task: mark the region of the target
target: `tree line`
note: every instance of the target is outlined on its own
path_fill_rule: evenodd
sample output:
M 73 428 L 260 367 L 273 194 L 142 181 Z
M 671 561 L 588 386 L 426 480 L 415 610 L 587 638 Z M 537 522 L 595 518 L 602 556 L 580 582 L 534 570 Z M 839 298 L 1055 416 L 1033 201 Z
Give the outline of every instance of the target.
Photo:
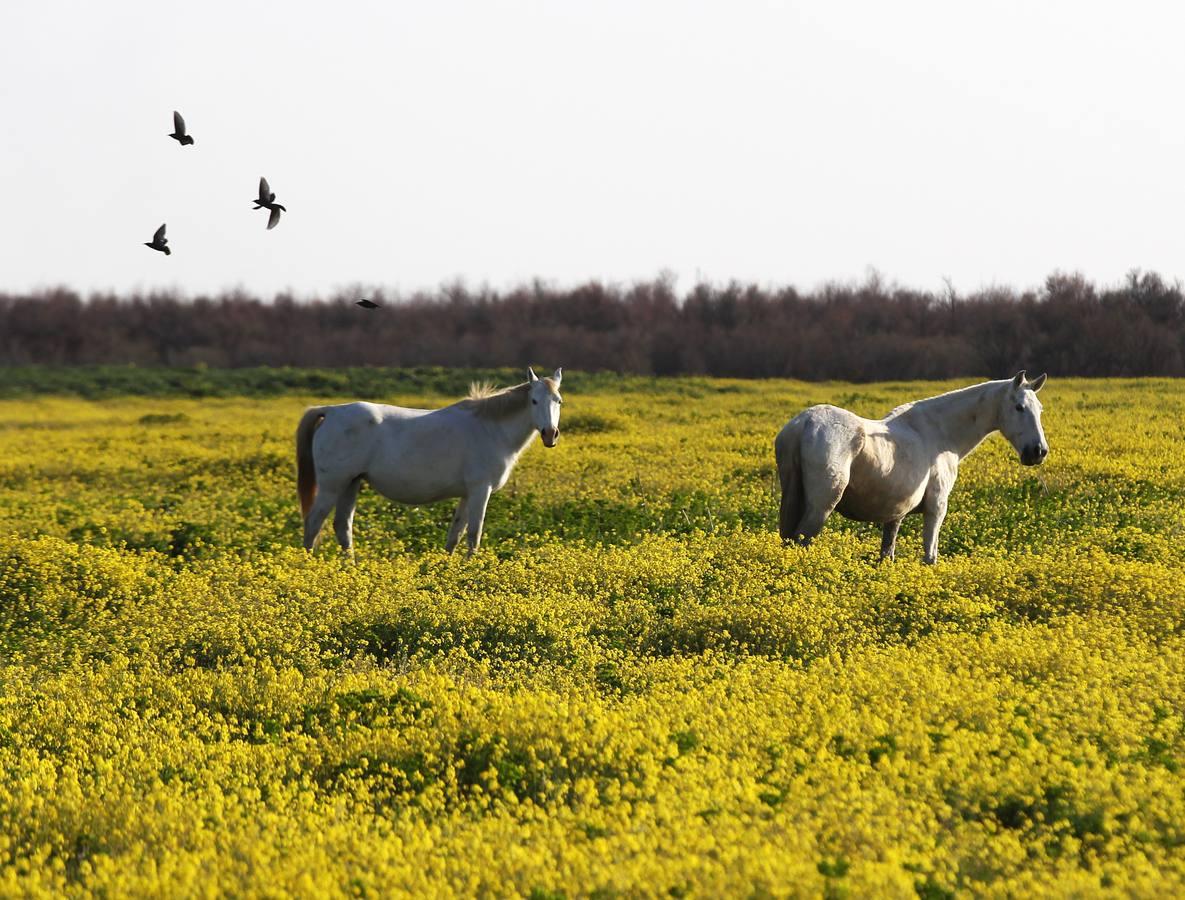
M 1120 285 L 1099 287 L 1077 274 L 1052 274 L 1040 289 L 987 288 L 970 293 L 920 291 L 886 284 L 875 275 L 858 284 L 829 284 L 810 292 L 749 284 L 697 285 L 681 297 L 667 278 L 624 286 L 593 282 L 565 290 L 538 282 L 503 291 L 457 284 L 406 296 L 371 295 L 383 305 L 377 310 L 359 309 L 350 294 L 301 302 L 285 294 L 267 301 L 238 292 L 189 299 L 163 293 L 83 296 L 64 288 L 25 294 L 0 293 L 0 366 L 119 364 L 230 367 L 269 366 L 407 366 L 520 367 L 529 361 L 590 371 L 866 381 L 1008 375 L 1021 368 L 1067 376 L 1174 376 L 1185 374 L 1185 295 L 1179 282 L 1170 283 L 1155 273 L 1131 272 Z

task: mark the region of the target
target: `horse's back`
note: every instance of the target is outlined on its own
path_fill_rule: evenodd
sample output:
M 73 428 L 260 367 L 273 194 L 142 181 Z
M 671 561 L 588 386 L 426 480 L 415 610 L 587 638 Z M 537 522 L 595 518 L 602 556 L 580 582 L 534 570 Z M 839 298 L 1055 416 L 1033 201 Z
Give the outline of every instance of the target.
M 399 407 L 365 401 L 352 402 L 321 407 L 327 423 L 331 422 L 337 427 L 348 429 L 381 424 L 385 422 L 417 418 L 430 412 L 429 410 L 422 410 Z
M 314 451 L 331 451 L 337 445 L 344 442 L 356 447 L 379 439 L 382 432 L 421 418 L 430 411 L 404 408 L 362 401 L 323 407 L 324 421 L 314 437 Z
M 844 456 L 849 462 L 851 456 L 859 452 L 864 444 L 869 427 L 875 424 L 841 408 L 826 404 L 811 406 L 793 418 L 783 430 L 788 436 L 797 435 L 799 443 L 799 452 L 807 459 L 813 458 L 817 461 L 835 461 Z
M 431 412 L 361 401 L 323 407 L 324 420 L 314 436 L 313 450 L 318 469 L 353 469 L 366 466 L 380 445 L 389 441 L 392 432 L 398 434 Z

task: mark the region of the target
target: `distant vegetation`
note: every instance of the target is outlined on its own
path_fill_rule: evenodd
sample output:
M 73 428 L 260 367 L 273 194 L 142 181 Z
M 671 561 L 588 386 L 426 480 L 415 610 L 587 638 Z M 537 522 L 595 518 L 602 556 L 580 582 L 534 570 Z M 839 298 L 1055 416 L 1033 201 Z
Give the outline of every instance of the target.
M 303 302 L 284 295 L 268 301 L 238 293 L 189 300 L 166 294 L 84 297 L 63 288 L 26 295 L 0 294 L 0 364 L 250 367 L 514 367 L 533 361 L 577 370 L 662 375 L 693 374 L 732 377 L 783 377 L 858 381 L 1006 375 L 1020 368 L 1048 370 L 1061 376 L 1176 376 L 1185 374 L 1185 290 L 1153 273 L 1132 272 L 1121 286 L 1099 288 L 1078 275 L 1054 274 L 1035 292 L 993 287 L 965 295 L 902 289 L 873 277 L 858 285 L 829 285 L 812 292 L 738 284 L 699 285 L 682 297 L 664 280 L 623 287 L 596 283 L 564 290 L 538 283 L 503 292 L 457 285 L 404 297 L 373 295 L 384 308 L 364 312 L 353 305 L 354 294 Z
M 488 381 L 503 386 L 526 380 L 526 368 L 456 369 L 428 366 L 398 369 L 381 367 L 320 368 L 266 367 L 219 369 L 200 365 L 185 367 L 142 366 L 136 365 L 60 366 L 37 365 L 7 368 L 0 377 L 0 399 L 43 394 L 73 395 L 91 399 L 121 396 L 164 397 L 267 397 L 287 395 L 314 396 L 321 398 L 382 398 L 393 394 L 412 393 L 454 397 L 465 393 L 473 381 Z M 565 385 L 587 386 L 622 382 L 624 378 L 610 373 L 598 374 L 573 373 L 572 377 L 565 376 Z

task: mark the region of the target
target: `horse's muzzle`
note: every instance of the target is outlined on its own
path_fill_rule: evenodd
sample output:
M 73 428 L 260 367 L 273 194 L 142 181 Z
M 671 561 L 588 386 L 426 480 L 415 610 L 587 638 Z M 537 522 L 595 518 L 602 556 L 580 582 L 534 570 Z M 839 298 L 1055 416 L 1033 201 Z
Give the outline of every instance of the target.
M 558 428 L 548 428 L 546 429 L 541 429 L 541 435 L 544 445 L 549 448 L 553 447 L 558 443 L 560 433 Z
M 1030 466 L 1038 465 L 1043 463 L 1048 454 L 1049 450 L 1045 444 L 1036 444 L 1025 447 L 1021 454 L 1021 461 L 1023 465 Z

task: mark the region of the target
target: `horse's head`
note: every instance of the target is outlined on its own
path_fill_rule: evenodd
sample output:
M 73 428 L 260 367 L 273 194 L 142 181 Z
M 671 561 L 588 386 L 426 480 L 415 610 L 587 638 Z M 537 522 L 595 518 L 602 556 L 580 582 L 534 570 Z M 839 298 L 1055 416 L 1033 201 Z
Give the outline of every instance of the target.
M 554 447 L 558 441 L 560 432 L 559 424 L 562 399 L 559 392 L 562 376 L 562 368 L 557 368 L 552 375 L 541 379 L 529 367 L 529 394 L 530 410 L 534 426 L 539 432 L 546 447 Z
M 1041 424 L 1042 405 L 1036 395 L 1046 381 L 1046 375 L 1042 374 L 1032 381 L 1026 380 L 1026 374 L 1022 369 L 1012 380 L 1002 395 L 999 417 L 1001 433 L 1008 439 L 1020 456 L 1020 460 L 1025 466 L 1037 465 L 1043 462 L 1048 454 L 1049 448 Z

